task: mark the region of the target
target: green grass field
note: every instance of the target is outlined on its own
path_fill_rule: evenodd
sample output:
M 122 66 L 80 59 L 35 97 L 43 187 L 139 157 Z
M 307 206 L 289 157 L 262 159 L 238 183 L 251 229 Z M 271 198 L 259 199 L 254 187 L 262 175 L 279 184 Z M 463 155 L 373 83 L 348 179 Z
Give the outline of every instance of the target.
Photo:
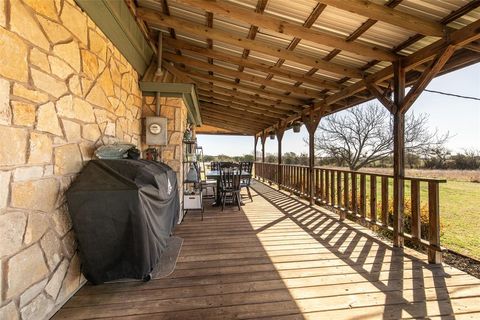
M 480 183 L 461 181 L 449 181 L 445 184 L 441 184 L 440 189 L 440 206 L 441 222 L 443 226 L 441 238 L 441 245 L 458 252 L 475 258 L 480 260 Z

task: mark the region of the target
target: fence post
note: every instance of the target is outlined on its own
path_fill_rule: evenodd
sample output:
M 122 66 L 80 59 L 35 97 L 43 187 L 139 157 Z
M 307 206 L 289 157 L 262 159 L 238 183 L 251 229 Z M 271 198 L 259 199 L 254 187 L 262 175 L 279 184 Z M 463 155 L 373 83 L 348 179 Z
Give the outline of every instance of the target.
M 440 222 L 439 216 L 440 212 L 439 207 L 439 184 L 434 181 L 428 182 L 429 206 L 429 240 L 430 244 L 428 250 L 428 262 L 434 264 L 438 264 L 442 262 L 442 254 L 440 246 Z

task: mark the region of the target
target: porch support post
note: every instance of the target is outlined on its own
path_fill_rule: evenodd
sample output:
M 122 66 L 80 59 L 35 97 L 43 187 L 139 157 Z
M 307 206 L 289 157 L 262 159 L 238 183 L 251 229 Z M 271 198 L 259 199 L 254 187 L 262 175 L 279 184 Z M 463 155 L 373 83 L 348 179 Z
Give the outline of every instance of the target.
M 278 151 L 277 158 L 278 162 L 277 173 L 277 182 L 279 190 L 281 190 L 281 186 L 283 183 L 283 178 L 282 165 L 281 167 L 282 161 L 282 140 L 286 129 L 286 125 L 283 121 L 277 126 L 276 133 L 277 140 L 278 146 Z
M 405 96 L 405 70 L 402 59 L 398 60 L 393 63 L 394 75 L 394 97 L 393 102 L 387 95 L 388 91 L 383 91 L 374 83 L 367 83 L 367 88 L 393 115 L 394 180 L 393 189 L 394 197 L 393 201 L 394 217 L 393 227 L 394 233 L 394 246 L 399 247 L 403 247 L 404 243 L 403 229 L 404 223 L 404 200 L 405 154 L 405 114 L 427 86 L 443 67 L 455 51 L 455 46 L 450 45 L 443 48 L 435 57 L 429 66 L 415 82 L 412 86 L 411 90 Z M 433 224 L 439 226 L 439 221 L 429 221 L 430 227 L 430 232 L 434 232 L 437 240 L 430 244 L 429 249 L 429 263 L 441 263 L 441 256 L 439 238 L 439 227 L 432 227 Z M 436 202 L 431 204 L 433 207 L 438 208 L 438 196 L 432 196 Z
M 306 127 L 309 134 L 309 166 L 308 175 L 309 173 L 308 182 L 308 193 L 309 197 L 310 205 L 313 205 L 314 201 L 315 192 L 314 191 L 314 162 L 315 158 L 314 147 L 314 135 L 319 123 L 321 119 L 322 111 L 315 111 L 311 110 L 310 112 L 302 114 L 302 120 Z
M 393 201 L 393 215 L 394 213 L 393 230 L 394 246 L 399 247 L 403 247 L 404 243 L 403 231 L 404 211 L 404 177 L 405 173 L 404 150 L 404 133 L 405 127 L 404 118 L 404 114 L 401 109 L 405 95 L 405 70 L 400 62 L 396 62 L 392 65 L 394 66 L 394 101 L 392 113 L 393 113 L 393 153 L 394 163 L 393 174 L 394 178 L 393 185 L 393 192 L 394 196 Z
M 255 176 L 257 176 L 257 167 L 256 169 L 257 163 L 257 149 L 258 137 L 256 133 L 254 136 L 254 160 L 255 172 Z
M 264 131 L 262 131 L 261 139 L 262 149 L 262 167 L 261 172 L 263 181 L 265 181 L 264 162 L 265 164 L 265 144 L 267 136 L 267 133 Z

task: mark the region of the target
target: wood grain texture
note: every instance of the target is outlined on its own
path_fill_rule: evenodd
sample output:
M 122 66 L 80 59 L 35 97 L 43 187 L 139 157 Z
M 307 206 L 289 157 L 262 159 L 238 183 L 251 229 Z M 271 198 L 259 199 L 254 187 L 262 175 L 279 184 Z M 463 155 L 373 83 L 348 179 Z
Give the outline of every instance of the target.
M 176 269 L 169 277 L 148 282 L 127 282 L 96 286 L 85 285 L 52 319 L 250 319 L 262 317 L 273 319 L 346 319 L 366 317 L 376 319 L 464 317 L 477 318 L 480 314 L 480 280 L 446 265 L 428 265 L 426 256 L 407 248 L 399 250 L 375 236 L 371 231 L 348 220 L 339 221 L 338 216 L 324 209 L 309 206 L 306 201 L 296 199 L 259 182 L 254 182 L 253 203 L 247 200 L 241 211 L 229 209 L 223 212 L 216 208 L 207 207 L 203 222 L 198 214 L 191 212 L 174 233 L 185 239 Z

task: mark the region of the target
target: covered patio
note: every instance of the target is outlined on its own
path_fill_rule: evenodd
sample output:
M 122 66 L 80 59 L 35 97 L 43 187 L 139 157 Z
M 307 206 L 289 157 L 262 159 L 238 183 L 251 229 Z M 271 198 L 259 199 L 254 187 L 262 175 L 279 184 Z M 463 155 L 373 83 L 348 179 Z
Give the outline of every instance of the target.
M 475 319 L 480 317 L 480 280 L 448 265 L 429 264 L 425 255 L 411 249 L 396 248 L 368 229 L 348 220 L 341 221 L 338 215 L 318 206 L 310 206 L 308 202 L 257 181 L 253 184 L 254 202 L 246 200 L 241 212 L 234 209 L 221 212 L 219 208 L 207 207 L 203 222 L 199 213 L 191 212 L 177 229 L 176 235 L 185 239 L 175 270 L 170 276 L 144 283 L 138 281 L 94 286 L 88 284 L 75 294 L 53 319 L 289 319 L 408 319 L 419 318 L 442 319 Z
M 480 62 L 480 1 L 381 0 L 0 0 L 0 247 L 0 319 L 250 319 L 254 318 L 291 319 L 429 318 L 434 319 L 480 318 L 480 280 L 443 263 L 440 239 L 441 216 L 439 190 L 444 180 L 416 178 L 405 176 L 405 115 L 433 78 Z M 134 155 L 165 163 L 176 176 L 179 198 L 192 194 L 185 186 L 192 159 L 188 150 L 195 147 L 195 134 L 244 135 L 252 138 L 254 153 L 253 203 L 246 199 L 242 210 L 213 208 L 205 199 L 205 218 L 193 211 L 182 221 L 184 210 L 169 212 L 181 221 L 173 233 L 185 240 L 175 269 L 171 275 L 146 282 L 130 281 L 93 286 L 84 278 L 76 235 L 65 199 L 66 192 L 100 147 L 120 142 L 138 148 Z M 314 135 L 322 118 L 376 98 L 388 111 L 393 121 L 393 174 L 380 174 L 315 167 Z M 282 161 L 282 140 L 286 131 L 304 125 L 308 132 L 309 166 L 286 165 Z M 265 163 L 265 144 L 269 136 L 278 141 L 278 163 Z M 406 242 L 423 250 L 418 252 L 405 246 Z M 168 178 L 167 192 L 176 191 Z M 422 206 L 428 214 L 421 217 Z

